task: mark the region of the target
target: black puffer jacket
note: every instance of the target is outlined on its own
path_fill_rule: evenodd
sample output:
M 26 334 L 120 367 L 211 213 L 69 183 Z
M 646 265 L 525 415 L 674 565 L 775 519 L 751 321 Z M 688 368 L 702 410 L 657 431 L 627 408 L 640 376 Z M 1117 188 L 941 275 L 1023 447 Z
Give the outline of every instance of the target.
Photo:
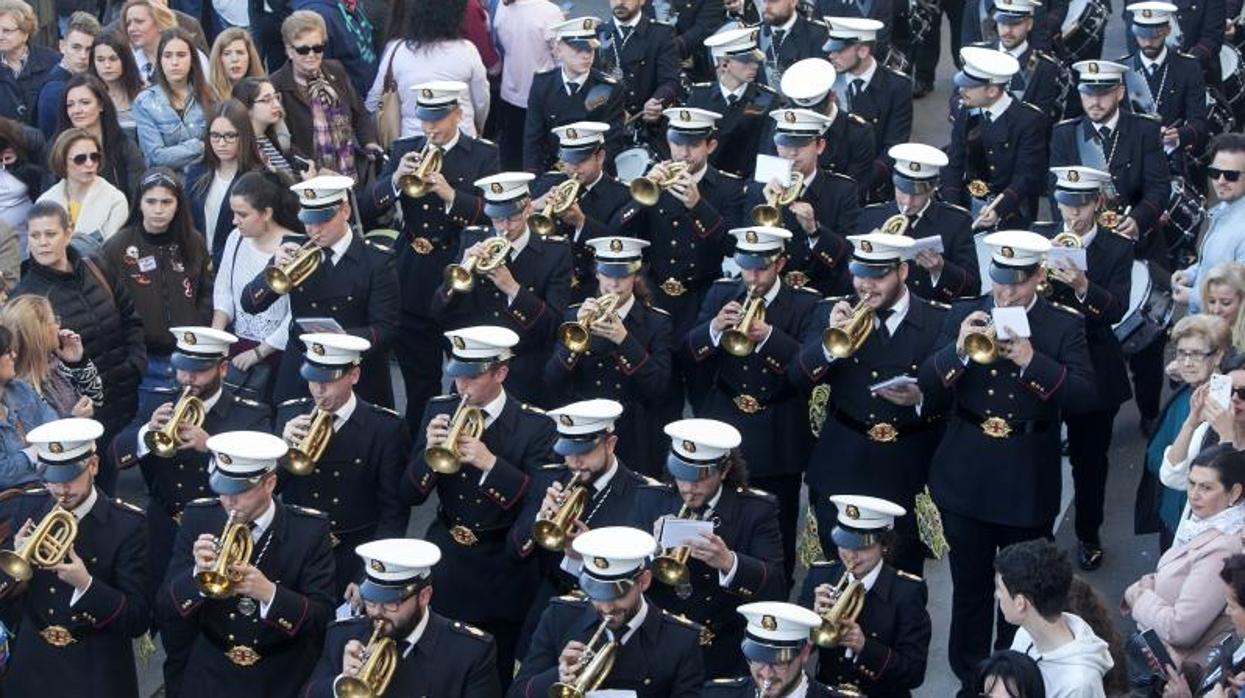
M 39 264 L 32 259 L 23 262 L 21 280 L 10 295 L 32 294 L 46 297 L 61 320 L 61 326 L 81 334 L 85 350 L 85 357 L 94 361 L 103 380 L 104 404 L 95 410 L 95 416 L 110 432 L 120 429 L 134 417 L 137 407 L 137 388 L 146 366 L 146 354 L 142 322 L 124 285 L 109 277 L 99 265 L 95 267 L 111 288 L 102 286 L 97 275 L 89 269 L 76 250 L 71 247 L 67 253 L 74 270 L 67 274 Z

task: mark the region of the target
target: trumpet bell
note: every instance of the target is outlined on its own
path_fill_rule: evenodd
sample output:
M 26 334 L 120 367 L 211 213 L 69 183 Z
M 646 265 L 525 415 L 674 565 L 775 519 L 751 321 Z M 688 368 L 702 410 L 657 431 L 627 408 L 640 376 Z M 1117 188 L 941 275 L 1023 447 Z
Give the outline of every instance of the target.
M 654 559 L 653 566 L 653 572 L 659 581 L 670 586 L 678 586 L 688 583 L 690 573 L 686 562 L 673 555 L 661 555 Z
M 210 598 L 217 599 L 227 598 L 230 594 L 232 586 L 232 580 L 228 574 L 224 574 L 211 570 L 205 570 L 196 574 L 196 580 L 199 586 L 200 591 Z
M 424 459 L 430 469 L 439 474 L 451 475 L 458 473 L 461 469 L 461 462 L 456 452 L 444 446 L 433 446 L 426 449 L 424 453 Z
M 547 236 L 553 234 L 556 229 L 556 224 L 552 217 L 541 212 L 537 212 L 528 217 L 528 223 L 529 227 L 538 234 L 542 236 Z
M 970 359 L 979 364 L 987 365 L 994 362 L 997 358 L 997 344 L 992 332 L 981 331 L 968 334 L 964 339 L 964 348 Z
M 766 204 L 759 204 L 754 206 L 751 212 L 751 216 L 755 225 L 762 226 L 777 226 L 781 225 L 782 215 L 777 206 Z
M 560 325 L 558 333 L 559 340 L 571 353 L 583 353 L 589 348 L 591 341 L 591 337 L 589 332 L 582 324 L 575 322 L 567 322 Z
M 729 354 L 740 357 L 746 357 L 752 354 L 755 349 L 756 344 L 744 333 L 736 329 L 732 328 L 724 331 L 720 340 L 720 344 Z
M 174 439 L 161 430 L 150 430 L 144 436 L 144 442 L 148 449 L 157 456 L 161 458 L 169 458 L 176 455 L 177 445 Z
M 0 551 L 0 569 L 11 578 L 20 582 L 27 581 L 31 579 L 33 575 L 33 567 L 27 559 L 17 552 L 8 550 Z
M 474 275 L 471 269 L 464 265 L 456 264 L 450 264 L 445 268 L 444 275 L 445 280 L 453 291 L 457 293 L 469 293 L 474 287 Z
M 661 189 L 657 183 L 647 177 L 641 176 L 631 181 L 628 186 L 631 197 L 638 203 L 643 206 L 648 207 L 654 206 L 660 198 Z
M 266 285 L 274 292 L 280 295 L 286 295 L 292 290 L 293 286 L 292 282 L 288 274 L 282 269 L 278 267 L 271 267 L 264 270 L 263 274 Z
M 292 474 L 298 476 L 303 476 L 311 474 L 315 469 L 316 465 L 316 461 L 311 459 L 309 455 L 298 449 L 291 448 L 287 453 L 285 464 L 286 470 Z
M 333 692 L 334 698 L 376 698 L 377 694 L 368 686 L 362 681 L 357 678 L 340 675 L 333 681 Z

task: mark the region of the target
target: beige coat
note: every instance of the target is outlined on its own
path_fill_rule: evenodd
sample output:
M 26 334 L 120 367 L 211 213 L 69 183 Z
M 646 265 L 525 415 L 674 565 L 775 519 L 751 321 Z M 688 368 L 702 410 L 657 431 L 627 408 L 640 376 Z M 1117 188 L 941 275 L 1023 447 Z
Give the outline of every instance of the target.
M 129 213 L 129 207 L 125 195 L 118 189 L 102 177 L 97 176 L 83 198 L 81 209 L 74 225 L 74 233 L 89 234 L 97 231 L 106 241 L 122 227 Z M 68 201 L 66 189 L 66 182 L 63 178 L 42 194 L 37 201 L 55 202 L 68 211 Z

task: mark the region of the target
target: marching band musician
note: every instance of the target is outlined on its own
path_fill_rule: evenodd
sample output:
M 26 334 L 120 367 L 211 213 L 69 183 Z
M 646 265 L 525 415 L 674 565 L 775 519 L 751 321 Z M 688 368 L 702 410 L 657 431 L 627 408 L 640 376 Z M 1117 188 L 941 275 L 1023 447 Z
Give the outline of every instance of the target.
M 723 421 L 695 418 L 667 424 L 664 430 L 672 441 L 665 465 L 674 485 L 646 485 L 640 489 L 635 501 L 636 526 L 660 528 L 682 511 L 695 520 L 712 522 L 712 532 L 703 531 L 687 545 L 687 556 L 682 567 L 687 571 L 683 579 L 667 578 L 650 587 L 649 596 L 660 608 L 695 621 L 700 627 L 700 641 L 706 677 L 736 676 L 745 670 L 737 648 L 744 635 L 744 622 L 734 610 L 740 601 L 785 599 L 788 587 L 780 554 L 782 542 L 778 521 L 778 504 L 772 494 L 747 487 L 747 467 L 739 449 L 741 438 L 739 431 Z
M 612 651 L 614 660 L 597 689 L 645 698 L 700 698 L 704 672 L 697 643 L 698 625 L 675 616 L 646 598 L 646 592 L 654 588 L 647 558 L 655 552 L 656 540 L 643 530 L 621 526 L 610 526 L 585 532 L 575 538 L 573 549 L 584 561 L 578 577 L 584 596 L 564 596 L 553 599 L 542 615 L 529 650 L 508 694 L 509 698 L 522 698 L 547 695 L 555 683 L 574 685 L 584 679 L 584 670 L 593 665 L 592 659 L 603 651 Z
M 830 387 L 831 402 L 806 468 L 810 507 L 817 520 L 823 551 L 833 551 L 836 510 L 829 494 L 847 491 L 873 495 L 901 503 L 909 511 L 928 480 L 929 465 L 942 433 L 942 416 L 923 407 L 921 389 L 915 382 L 919 366 L 935 347 L 947 308 L 921 299 L 907 289 L 904 278 L 909 275 L 912 237 L 877 232 L 851 237 L 855 249 L 850 266 L 856 291 L 855 299 L 833 298 L 820 301 L 813 324 L 814 328 L 836 328 L 850 334 L 848 326 L 859 317 L 867 318 L 867 333 L 859 347 L 840 357 L 827 349 L 827 342 L 818 334 L 805 344 L 787 374 L 803 394 L 809 394 L 817 383 Z M 915 574 L 923 570 L 924 554 L 914 515 L 901 515 L 894 545 L 889 546 L 896 568 Z M 902 377 L 913 379 L 877 388 L 878 384 Z M 861 304 L 869 311 L 855 311 L 853 305 Z
M 434 696 L 448 698 L 500 698 L 502 694 L 498 680 L 495 643 L 489 635 L 470 625 L 445 617 L 431 608 L 434 591 L 430 573 L 442 556 L 437 545 L 418 539 L 393 538 L 370 541 L 354 548 L 366 575 L 359 589 L 365 614 L 329 624 L 322 654 L 302 696 L 306 698 L 336 698 L 339 677 L 367 679 L 359 674 L 365 663 L 375 624 L 383 624 L 381 637 L 393 641 L 394 669 L 383 695 L 396 696 Z
M 710 163 L 719 169 L 741 177 L 749 176 L 754 165 L 767 115 L 777 104 L 778 98 L 774 89 L 758 82 L 759 69 L 766 59 L 758 44 L 760 31 L 755 26 L 722 30 L 704 40 L 704 45 L 711 53 L 718 69 L 715 81 L 692 84 L 686 103 L 688 106 L 722 114 L 717 125 L 717 148 L 710 154 Z
M 714 679 L 705 684 L 703 698 L 832 698 L 842 694 L 809 678 L 803 669 L 812 651 L 810 635 L 821 623 L 821 617 L 806 608 L 786 602 L 764 601 L 740 605 L 736 611 L 747 619 L 746 633 L 740 647 L 748 663 L 748 676 Z
M 952 669 L 965 687 L 972 679 L 973 670 L 989 653 L 993 613 L 992 564 L 997 549 L 1013 542 L 1049 536 L 1060 504 L 1060 416 L 1065 407 L 1090 403 L 1096 394 L 1082 317 L 1078 312 L 1046 301 L 1036 291 L 1042 279 L 1040 262 L 1052 243 L 1036 233 L 1009 230 L 986 235 L 984 241 L 991 250 L 992 293 L 957 305 L 948 315 L 935 350 L 919 369 L 925 409 L 949 414 L 948 426 L 931 462 L 930 489 L 940 512 L 950 549 L 950 565 L 954 587 L 948 653 Z M 1024 309 L 1028 333 L 1016 319 L 1006 319 L 1006 308 Z M 1007 637 L 1007 628 L 1000 627 L 1000 642 Z
M 678 101 L 681 94 L 681 78 L 674 26 L 656 21 L 642 10 L 646 0 L 609 0 L 613 20 L 601 23 L 596 27 L 600 50 L 593 64 L 619 83 L 623 94 L 623 123 L 633 124 L 636 119 L 653 128 L 660 122 L 663 109 Z
M 435 292 L 431 307 L 433 316 L 444 328 L 455 329 L 493 323 L 513 329 L 521 339 L 514 351 L 515 359 L 509 362 L 508 390 L 521 399 L 534 403 L 547 402 L 540 379 L 557 323 L 568 303 L 573 265 L 570 247 L 564 237 L 535 235 L 528 223 L 533 207 L 528 184 L 535 176 L 529 173 L 505 172 L 477 180 L 474 184 L 484 192 L 486 214 L 491 220 L 496 236 L 508 242 L 509 250 L 501 264 L 485 274 L 474 274 L 473 288 L 465 292 L 455 291 L 447 278 Z M 460 235 L 458 257 L 465 268 L 471 258 L 484 256 L 489 235 L 481 236 L 482 230 L 474 229 Z
M 498 148 L 492 142 L 468 136 L 458 128 L 464 116 L 460 101 L 466 98 L 466 83 L 440 81 L 419 84 L 412 88 L 422 134 L 394 142 L 384 168 L 369 194 L 360 195 L 365 220 L 371 221 L 398 203 L 402 216 L 401 234 L 395 244 L 396 267 L 399 279 L 400 310 L 393 350 L 402 374 L 407 404 L 421 405 L 440 391 L 443 338 L 429 311 L 430 299 L 440 282 L 443 270 L 457 249 L 457 233 L 464 227 L 483 224 L 486 220 L 482 198 L 472 183 L 500 170 Z M 438 172 L 426 171 L 419 176 L 425 186 L 410 187 L 423 162 L 425 153 L 440 152 L 441 165 Z M 412 429 L 419 409 L 407 411 L 407 424 Z
M 693 80 L 705 80 L 713 75 L 714 67 L 702 49 L 702 42 L 726 22 L 725 10 L 722 3 L 714 0 L 654 0 L 645 4 L 644 12 L 651 13 L 658 20 L 673 26 L 675 31 L 674 43 L 680 60 L 682 74 Z
M 613 307 L 603 313 L 599 298 L 590 298 L 567 309 L 563 323 L 584 323 L 588 333 L 588 346 L 573 351 L 562 341 L 555 342 L 554 351 L 545 366 L 544 385 L 560 399 L 571 400 L 606 398 L 617 401 L 625 407 L 616 429 L 617 449 L 620 458 L 642 474 L 657 475 L 664 445 L 659 445 L 655 436 L 670 384 L 672 357 L 669 315 L 651 305 L 651 295 L 640 274 L 643 263 L 642 252 L 650 243 L 636 238 L 602 237 L 589 241 L 589 247 L 594 251 L 596 272 L 594 284 L 602 294 L 613 294 Z
M 724 279 L 715 283 L 704 303 L 696 326 L 687 335 L 683 348 L 689 360 L 699 364 L 712 381 L 702 402 L 693 404 L 695 414 L 728 423 L 745 435 L 741 447 L 752 485 L 777 496 L 780 508 L 779 523 L 783 538 L 784 569 L 789 580 L 795 563 L 795 546 L 802 472 L 812 439 L 809 428 L 807 404 L 786 378 L 787 369 L 797 358 L 802 343 L 814 336 L 813 311 L 819 296 L 811 290 L 790 288 L 781 281 L 786 262 L 785 243 L 792 234 L 783 228 L 756 226 L 730 230 L 737 240 L 734 260 L 741 270 L 739 279 Z
M 212 434 L 241 430 L 268 431 L 272 425 L 269 407 L 237 395 L 234 389 L 223 383 L 229 367 L 228 350 L 237 339 L 233 334 L 207 327 L 174 327 L 169 329 L 176 339 L 176 349 L 170 358 L 181 391 L 202 404 L 203 419 L 200 425 L 192 419 L 182 419 L 178 425 L 171 456 L 153 452 L 148 443 L 148 434 L 165 429 L 181 399 L 177 396 L 155 408 L 150 416 L 141 416 L 111 442 L 111 455 L 120 470 L 139 464 L 150 495 L 146 511 L 149 540 L 149 564 L 148 591 L 153 592 L 159 586 L 171 552 L 183 511 L 189 501 L 211 495 L 208 486 L 208 464 L 211 456 L 205 442 Z
M 534 173 L 546 172 L 560 159 L 561 135 L 557 128 L 574 122 L 591 121 L 605 124 L 607 128 L 603 140 L 609 166 L 613 167 L 613 158 L 622 146 L 623 128 L 624 88 L 614 79 L 593 66 L 600 43 L 597 36 L 601 23 L 596 17 L 583 17 L 566 20 L 550 28 L 557 40 L 553 49 L 558 65 L 549 70 L 536 73 L 532 79 L 523 137 L 523 161 L 525 170 Z
M 1177 8 L 1172 11 L 1173 27 L 1166 41 L 1174 50 L 1190 55 L 1198 60 L 1204 72 L 1206 84 L 1217 86 L 1220 79 L 1220 51 L 1225 39 L 1225 27 L 1236 18 L 1237 11 L 1227 12 L 1234 4 L 1216 0 L 1207 2 L 1183 2 L 1173 3 Z M 1129 32 L 1124 32 L 1129 51 L 1135 51 L 1140 37 Z M 1125 5 L 1122 14 L 1127 24 L 1131 24 L 1130 14 L 1135 14 L 1131 5 Z
M 824 294 L 844 291 L 848 284 L 844 261 L 850 246 L 844 237 L 854 229 L 859 211 L 858 184 L 845 175 L 819 169 L 818 158 L 830 145 L 828 131 L 831 121 L 829 117 L 808 109 L 780 109 L 770 113 L 774 123 L 773 140 L 778 156 L 791 161 L 792 176 L 800 177 L 800 188 L 792 203 L 778 207 L 782 213 L 779 225 L 794 233 L 783 279 L 794 288 L 808 287 Z M 755 207 L 783 196 L 791 185 L 775 177 L 766 183 L 748 182 L 746 204 L 756 223 Z
M 955 74 L 954 82 L 959 90 L 961 104 L 954 112 L 950 146 L 947 150 L 949 162 L 940 181 L 940 193 L 944 201 L 969 207 L 974 215 L 974 228 L 988 228 L 1011 225 L 1024 226 L 1036 216 L 1038 195 L 1043 189 L 1049 128 L 1047 119 L 1037 107 L 1017 100 L 1008 91 L 1008 84 L 1019 69 L 1018 61 L 1009 54 L 993 49 L 968 46 L 961 49 L 963 68 Z
M 1085 250 L 1087 270 L 1078 270 L 1075 266 L 1047 261 L 1047 273 L 1051 300 L 1079 311 L 1084 316 L 1088 349 L 1098 389 L 1096 401 L 1068 406 L 1065 421 L 1075 492 L 1075 524 L 1078 543 L 1078 565 L 1089 572 L 1100 567 L 1104 552 L 1098 532 L 1104 516 L 1104 498 L 1114 420 L 1121 404 L 1129 400 L 1131 393 L 1123 352 L 1112 327 L 1123 319 L 1129 304 L 1133 250 L 1133 241 L 1102 227 L 1096 220 L 1103 189 L 1111 184 L 1110 174 L 1087 167 L 1051 167 L 1057 179 L 1054 194 L 1064 226 L 1061 232 L 1052 224 L 1036 224 L 1033 231 L 1054 239 L 1059 232 L 1072 233 Z
M 837 72 L 834 93 L 842 97 L 842 109 L 859 117 L 871 125 L 874 132 L 873 162 L 869 180 L 861 183 L 862 198 L 868 201 L 881 201 L 890 196 L 891 162 L 887 153 L 890 148 L 911 139 L 913 120 L 913 89 L 911 79 L 906 75 L 880 63 L 876 56 L 885 56 L 885 50 L 880 48 L 879 35 L 885 25 L 876 19 L 845 17 L 826 17 L 830 26 L 828 39 L 824 49 Z
M 63 557 L 47 568 L 36 564 L 28 583 L 20 584 L 6 573 L 0 583 L 0 603 L 17 622 L 15 638 L 9 638 L 8 670 L 0 687 L 9 696 L 63 696 L 104 695 L 122 698 L 139 696 L 133 641 L 149 628 L 149 597 L 146 589 L 147 541 L 143 511 L 107 495 L 94 485 L 99 460 L 95 442 L 105 429 L 95 420 L 75 418 L 52 421 L 30 430 L 25 436 L 44 486 L 21 493 L 0 505 L 0 516 L 9 522 L 3 548 L 10 551 L 23 549 L 48 514 L 56 508 L 70 515 L 77 533 L 66 538 Z M 57 529 L 48 528 L 45 540 L 58 540 Z
M 511 329 L 494 326 L 478 326 L 445 332 L 453 351 L 445 373 L 453 379 L 457 394 L 433 398 L 424 409 L 417 438 L 403 483 L 403 497 L 408 504 L 422 505 L 435 490 L 440 502 L 435 519 L 430 524 L 424 537 L 442 550 L 443 560 L 433 571 L 433 583 L 442 591 L 437 608 L 450 617 L 479 626 L 497 639 L 498 671 L 503 689 L 509 685 L 514 673 L 515 649 L 522 623 L 538 582 L 534 563 L 518 555 L 521 548 L 532 543 L 519 541 L 515 526 L 533 475 L 550 459 L 555 429 L 545 414 L 518 401 L 507 389 L 509 362 L 519 338 Z M 480 432 L 463 428 L 454 444 L 445 443 L 451 427 L 451 415 L 465 409 L 479 410 Z M 431 445 L 453 449 L 460 467 L 456 472 L 434 471 L 424 453 Z
M 268 433 L 238 431 L 212 435 L 207 444 L 213 455 L 209 484 L 218 497 L 193 501 L 186 508 L 162 588 L 156 598 L 156 615 L 168 656 L 164 670 L 169 695 L 183 698 L 231 696 L 294 697 L 313 669 L 326 626 L 333 614 L 333 564 L 328 517 L 318 512 L 282 502 L 273 496 L 277 483 L 276 467 L 289 448 L 280 438 Z M 206 572 L 222 572 L 230 580 L 217 598 L 206 595 L 199 578 Z M 242 559 L 220 541 L 232 530 L 252 541 L 251 554 Z
M 855 0 L 815 0 L 815 16 L 822 17 L 829 28 L 829 37 L 834 38 L 836 20 L 845 19 L 849 20 L 848 24 L 853 24 L 852 20 L 867 20 L 871 26 L 876 22 L 875 55 L 886 57 L 890 51 L 892 38 L 891 27 L 898 11 L 893 0 L 866 0 L 859 2 Z M 865 28 L 866 24 L 856 24 L 860 28 Z M 823 47 L 823 52 L 831 50 Z
M 1065 103 L 1061 88 L 1062 72 L 1067 69 L 1048 54 L 1034 46 L 1030 39 L 1034 32 L 1036 11 L 1043 5 L 1039 0 L 994 0 L 994 8 L 991 15 L 996 25 L 998 36 L 997 49 L 1016 58 L 1019 68 L 1008 83 L 1007 88 L 1013 98 L 1042 109 L 1053 123 L 1062 117 Z
M 843 582 L 860 584 L 863 588 L 863 605 L 858 616 L 840 619 L 840 635 L 832 646 L 818 650 L 817 679 L 833 687 L 850 684 L 866 695 L 905 697 L 922 684 L 925 676 L 932 625 L 927 609 L 928 591 L 926 584 L 920 577 L 892 566 L 885 560 L 896 519 L 905 515 L 905 508 L 887 500 L 857 495 L 836 495 L 831 497 L 839 512 L 832 533 L 838 552 L 838 560 L 813 563 L 805 579 L 800 598 L 800 605 L 813 610 L 824 619 L 843 591 L 835 588 Z
M 994 10 L 999 5 L 989 0 L 972 0 L 964 3 L 960 24 L 956 29 L 962 47 L 983 43 L 993 44 L 1003 31 L 998 25 Z M 1034 48 L 1045 51 L 1051 49 L 1053 44 L 1061 38 L 1062 26 L 1069 11 L 1069 0 L 1049 0 L 1037 4 L 1034 11 L 1034 22 L 1030 34 Z M 1083 53 L 1097 57 L 1102 53 L 1102 30 L 1098 30 L 1098 36 L 1090 41 Z
M 538 177 L 531 185 L 534 211 L 543 212 L 550 203 L 551 191 L 574 177 L 579 183 L 578 193 L 573 202 L 561 213 L 554 212 L 557 233 L 567 238 L 571 243 L 574 268 L 570 282 L 572 300 L 579 302 L 596 293 L 592 252 L 589 242 L 600 237 L 626 234 L 616 218 L 630 198 L 627 188 L 606 172 L 606 164 L 609 158 L 604 141 L 610 128 L 607 123 L 583 121 L 553 128 L 559 143 L 557 154 L 559 167 Z
M 823 56 L 822 48 L 826 40 L 827 28 L 820 20 L 806 18 L 800 11 L 798 0 L 770 0 L 761 4 L 759 19 L 762 23 L 759 47 L 765 55 L 764 83 L 771 86 L 779 85 L 786 70 L 801 60 Z M 743 17 L 745 25 L 755 23 L 755 10 L 743 6 L 756 4 L 751 0 L 725 0 L 724 5 L 730 14 Z
M 377 537 L 400 537 L 405 535 L 410 512 L 399 491 L 410 444 L 404 422 L 395 411 L 362 400 L 353 392 L 360 375 L 359 365 L 369 346 L 367 340 L 350 335 L 312 332 L 299 337 L 306 347 L 301 373 L 313 397 L 290 400 L 278 407 L 276 421 L 286 445 L 301 452 L 311 470 L 294 473 L 288 456 L 278 485 L 283 502 L 317 509 L 328 515 L 335 563 L 335 591 L 340 595 L 359 577 L 360 569 L 354 547 Z M 319 438 L 328 440 L 322 454 L 317 457 L 308 442 L 315 417 L 322 415 L 325 431 Z
M 363 363 L 359 394 L 370 402 L 392 407 L 393 399 L 388 366 L 388 348 L 397 330 L 399 311 L 399 287 L 392 253 L 389 249 L 365 240 L 352 231 L 349 195 L 355 183 L 351 178 L 337 175 L 321 175 L 290 187 L 300 198 L 299 220 L 306 224 L 307 238 L 283 242 L 270 264 L 283 268 L 294 259 L 303 245 L 313 243 L 318 262 L 307 278 L 290 292 L 290 335 L 298 334 L 301 320 L 330 319 L 343 331 L 367 339 L 372 347 Z M 303 349 L 292 342 L 284 351 L 272 399 L 277 404 L 288 399 L 306 396 L 306 385 L 299 375 Z M 280 297 L 268 284 L 262 272 L 245 287 L 241 300 L 242 309 L 249 313 L 263 312 Z
M 908 263 L 907 287 L 916 295 L 924 299 L 948 303 L 959 298 L 977 296 L 980 289 L 979 269 L 972 228 L 972 216 L 963 207 L 940 200 L 936 197 L 941 169 L 948 164 L 948 158 L 941 150 L 922 143 L 903 143 L 892 147 L 888 153 L 893 162 L 894 201 L 867 206 L 862 210 L 855 231 L 862 234 L 881 229 L 892 216 L 903 214 L 907 221 L 904 234 L 916 240 L 937 236 L 941 238 L 942 252 L 931 249 L 919 251 Z

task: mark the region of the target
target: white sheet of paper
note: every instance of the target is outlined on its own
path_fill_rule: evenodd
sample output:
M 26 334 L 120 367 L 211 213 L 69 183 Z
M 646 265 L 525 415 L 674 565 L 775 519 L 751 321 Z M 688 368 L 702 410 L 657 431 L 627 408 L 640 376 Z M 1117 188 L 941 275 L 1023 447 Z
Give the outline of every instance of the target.
M 793 166 L 793 161 L 767 154 L 758 154 L 757 156 L 754 180 L 764 185 L 772 179 L 777 178 L 785 184 L 789 184 Z
M 875 393 L 888 388 L 905 386 L 906 385 L 914 385 L 919 382 L 915 377 L 907 375 L 900 375 L 874 384 L 869 386 L 869 390 Z
M 604 689 L 598 690 L 590 691 L 585 694 L 585 698 L 637 698 L 637 692 L 633 690 L 613 689 Z
M 1086 251 L 1084 248 L 1062 247 L 1052 247 L 1047 254 L 1047 264 L 1053 267 L 1069 267 L 1077 269 L 1081 271 L 1087 271 L 1087 266 Z
M 1018 306 L 996 307 L 992 309 L 992 316 L 998 338 L 1004 340 L 1013 338 L 1007 331 L 1007 327 L 1014 331 L 1017 337 L 1026 338 L 1031 336 L 1031 332 L 1027 317 L 1026 309 Z
M 928 237 L 916 239 L 914 244 L 908 250 L 906 255 L 910 258 L 915 258 L 918 253 L 927 250 L 938 253 L 944 253 L 944 246 L 940 235 L 933 235 Z
M 317 317 L 313 318 L 303 318 L 295 320 L 304 333 L 339 333 L 344 334 L 345 330 L 337 321 L 332 318 L 326 317 Z
M 1208 390 L 1210 399 L 1214 401 L 1225 409 L 1229 408 L 1231 403 L 1232 385 L 1232 381 L 1227 375 L 1216 373 L 1210 377 Z
M 663 521 L 659 542 L 663 548 L 678 547 L 685 545 L 694 540 L 702 540 L 702 533 L 713 534 L 713 521 L 694 521 L 672 517 L 666 517 Z
M 351 606 L 349 601 L 345 601 L 335 609 L 335 620 L 348 620 L 356 615 Z

